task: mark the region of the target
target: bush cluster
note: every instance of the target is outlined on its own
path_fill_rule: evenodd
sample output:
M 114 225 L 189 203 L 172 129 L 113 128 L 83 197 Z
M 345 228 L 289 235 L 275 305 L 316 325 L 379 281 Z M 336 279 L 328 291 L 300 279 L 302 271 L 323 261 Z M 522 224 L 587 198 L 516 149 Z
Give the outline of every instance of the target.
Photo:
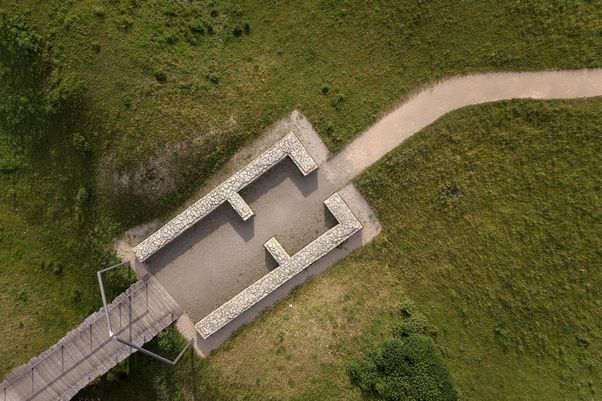
M 72 74 L 61 74 L 53 70 L 52 54 L 42 37 L 33 31 L 22 16 L 8 14 L 0 12 L 0 82 L 0 127 L 14 136 L 32 138 L 47 132 L 52 119 L 57 119 L 66 114 L 77 114 L 82 110 L 86 92 L 80 79 Z
M 406 304 L 402 309 L 403 314 L 400 322 L 395 328 L 391 337 L 382 343 L 380 347 L 349 366 L 348 371 L 352 383 L 361 389 L 365 395 L 381 400 L 392 401 L 454 401 L 458 398 L 456 389 L 453 383 L 441 350 L 433 338 L 436 334 L 436 330 L 430 325 L 425 317 Z

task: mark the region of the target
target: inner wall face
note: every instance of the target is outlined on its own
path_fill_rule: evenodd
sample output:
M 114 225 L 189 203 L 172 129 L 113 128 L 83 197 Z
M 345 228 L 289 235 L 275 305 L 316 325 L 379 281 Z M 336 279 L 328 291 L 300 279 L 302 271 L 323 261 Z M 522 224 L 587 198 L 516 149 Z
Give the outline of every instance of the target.
M 319 170 L 304 177 L 290 158 L 286 158 L 240 193 L 256 214 L 245 223 L 229 204 L 225 203 L 152 257 L 146 263 L 149 269 L 193 321 L 197 322 L 278 265 L 262 245 L 274 235 L 291 256 L 337 223 L 324 206 L 324 200 L 336 190 L 335 186 L 327 180 Z

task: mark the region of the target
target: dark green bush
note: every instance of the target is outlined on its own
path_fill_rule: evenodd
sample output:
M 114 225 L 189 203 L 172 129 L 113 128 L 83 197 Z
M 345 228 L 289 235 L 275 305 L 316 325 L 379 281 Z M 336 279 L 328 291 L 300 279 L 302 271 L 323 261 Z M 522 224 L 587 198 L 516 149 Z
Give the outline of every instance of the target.
M 161 37 L 161 41 L 169 45 L 174 45 L 178 42 L 179 38 L 178 36 L 178 32 L 174 30 L 170 30 L 165 32 L 164 32 Z
M 189 24 L 189 29 L 194 33 L 200 35 L 204 35 L 206 32 L 206 25 L 204 21 L 200 19 L 196 19 Z
M 22 16 L 9 15 L 0 12 L 0 82 L 0 127 L 4 126 L 9 132 L 15 132 L 19 135 L 29 133 L 31 125 L 39 123 L 39 112 L 45 110 L 46 100 L 44 89 L 44 82 L 50 73 L 51 65 L 48 59 L 46 47 L 41 37 L 32 31 Z
M 75 304 L 79 304 L 81 302 L 82 294 L 81 290 L 78 288 L 74 288 L 76 289 L 73 289 L 70 295 L 70 297 L 71 301 Z
M 349 368 L 349 374 L 353 383 L 364 392 L 383 400 L 432 401 L 451 401 L 457 399 L 457 394 L 452 382 L 441 352 L 432 338 L 421 334 L 411 334 L 406 337 L 395 337 L 385 342 L 379 350 L 372 353 L 362 361 L 356 363 Z
M 16 300 L 20 303 L 24 303 L 28 301 L 28 297 L 27 293 L 23 290 L 22 290 L 18 292 L 16 296 Z
M 72 74 L 64 74 L 54 81 L 47 95 L 47 110 L 54 114 L 69 113 L 78 113 L 84 106 L 86 90 L 80 77 Z
M 157 81 L 161 83 L 165 83 L 167 80 L 167 75 L 164 70 L 160 69 L 155 70 L 154 75 Z
M 94 15 L 98 18 L 104 18 L 106 15 L 106 9 L 102 7 L 98 6 L 96 7 L 94 7 L 93 11 Z
M 83 155 L 88 156 L 91 151 L 91 146 L 86 138 L 81 133 L 77 132 L 73 134 L 72 142 L 74 147 Z
M 219 76 L 215 73 L 211 73 L 207 75 L 207 79 L 212 83 L 214 84 L 218 84 L 219 80 Z
M 335 96 L 335 97 L 331 99 L 330 104 L 332 107 L 338 110 L 340 109 L 343 104 L 346 100 L 346 96 L 344 94 L 340 93 Z
M 380 347 L 349 366 L 348 373 L 353 384 L 360 388 L 363 393 L 380 400 L 391 401 L 457 401 L 457 393 L 441 351 L 439 347 L 431 336 L 437 332 L 430 325 L 424 315 L 413 311 L 413 307 L 406 304 L 402 309 L 403 314 L 402 319 L 394 329 L 393 336 L 384 342 Z
M 233 29 L 233 31 L 232 32 L 235 37 L 238 37 L 242 36 L 243 32 L 243 28 L 241 26 L 237 24 Z
M 75 199 L 78 206 L 82 207 L 88 202 L 90 198 L 90 194 L 88 190 L 84 187 L 83 186 L 79 188 L 79 189 Z
M 52 274 L 58 277 L 62 276 L 64 271 L 62 264 L 58 263 L 59 262 L 54 262 L 52 266 Z
M 123 31 L 126 32 L 131 30 L 134 24 L 134 22 L 132 18 L 128 16 L 122 16 L 117 20 L 117 25 L 118 29 Z

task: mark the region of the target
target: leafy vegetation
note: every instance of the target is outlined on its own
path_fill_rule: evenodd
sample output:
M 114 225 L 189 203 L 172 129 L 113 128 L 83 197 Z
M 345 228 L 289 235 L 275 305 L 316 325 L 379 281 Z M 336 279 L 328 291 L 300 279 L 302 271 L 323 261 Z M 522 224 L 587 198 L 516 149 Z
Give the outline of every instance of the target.
M 452 381 L 441 351 L 435 342 L 432 335 L 437 333 L 429 325 L 425 316 L 415 311 L 411 303 L 406 302 L 402 310 L 404 314 L 403 319 L 395 330 L 395 335 L 383 343 L 377 350 L 370 353 L 362 359 L 352 364 L 348 370 L 352 382 L 361 389 L 363 393 L 373 396 L 377 399 L 394 401 L 398 400 L 417 401 L 450 401 L 457 400 L 457 393 Z

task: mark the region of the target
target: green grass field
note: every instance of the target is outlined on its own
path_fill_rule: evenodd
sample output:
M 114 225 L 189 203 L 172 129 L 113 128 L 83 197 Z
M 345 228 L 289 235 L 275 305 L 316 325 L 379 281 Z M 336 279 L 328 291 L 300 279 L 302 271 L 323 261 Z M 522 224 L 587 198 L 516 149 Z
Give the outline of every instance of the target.
M 48 261 L 55 264 L 55 260 L 44 247 L 39 230 L 21 221 L 13 210 L 2 207 L 0 211 L 0 292 L 0 307 L 3 323 L 0 329 L 0 377 L 7 373 L 9 368 L 31 356 L 43 352 L 47 347 L 49 341 L 55 341 L 60 338 L 70 329 L 78 323 L 80 317 L 77 313 L 76 302 L 69 302 L 72 280 L 59 271 L 60 264 L 56 271 L 54 264 L 47 266 L 41 264 Z
M 409 296 L 439 330 L 438 337 L 463 400 L 594 400 L 602 389 L 602 322 L 599 317 L 602 282 L 601 256 L 602 242 L 602 181 L 598 173 L 602 167 L 602 99 L 570 102 L 514 101 L 471 107 L 453 113 L 414 136 L 360 177 L 357 184 L 377 212 L 385 232 L 373 242 L 306 285 L 241 332 L 207 361 L 218 374 L 223 399 L 325 400 L 362 399 L 347 377 L 346 366 L 366 350 L 374 349 L 386 337 L 397 318 L 400 303 Z
M 267 126 L 297 107 L 310 119 L 332 150 L 337 150 L 414 90 L 447 75 L 479 71 L 593 67 L 602 65 L 601 45 L 602 7 L 595 1 L 476 1 L 468 2 L 391 0 L 374 2 L 313 0 L 304 2 L 228 1 L 51 0 L 43 2 L 28 0 L 3 0 L 2 7 L 23 14 L 52 45 L 59 75 L 80 79 L 88 94 L 88 108 L 103 124 L 81 129 L 94 144 L 100 165 L 95 172 L 101 194 L 114 202 L 107 212 L 130 225 L 176 207 L 241 146 L 262 133 Z
M 4 83 L 0 90 L 0 226 L 10 234 L 2 235 L 0 254 L 0 316 L 16 316 L 0 339 L 0 375 L 46 348 L 99 304 L 94 271 L 113 262 L 112 240 L 130 226 L 170 214 L 238 149 L 263 132 L 265 128 L 296 107 L 306 114 L 334 152 L 416 89 L 447 75 L 479 71 L 593 67 L 602 65 L 602 6 L 592 1 L 472 2 L 427 1 L 337 2 L 332 1 L 280 2 L 92 0 L 72 1 L 2 0 L 0 9 L 9 15 L 20 14 L 28 25 L 23 32 L 37 32 L 41 67 L 34 74 L 29 54 L 17 59 L 10 50 L 12 34 L 0 28 L 0 77 Z M 274 387 L 266 393 L 311 398 L 314 388 L 338 394 L 355 394 L 339 364 L 330 361 L 294 366 L 284 363 L 275 366 L 291 380 L 262 384 L 262 378 L 240 376 L 241 395 L 252 385 Z M 386 289 L 376 294 L 358 286 L 348 299 L 350 313 L 360 307 L 353 299 L 396 308 L 398 295 L 422 280 L 400 276 L 398 268 L 376 257 L 358 263 L 347 261 Z M 356 334 L 383 333 L 391 325 L 384 310 L 375 322 L 360 321 Z M 220 360 L 228 360 L 226 352 L 196 367 L 211 377 L 220 373 L 224 381 L 235 373 L 219 372 Z M 378 194 L 369 191 L 395 178 L 375 169 L 380 184 L 362 182 L 361 187 L 378 209 Z M 347 355 L 356 355 L 363 347 L 325 337 L 335 356 L 348 346 Z M 511 321 L 497 328 L 497 341 L 513 349 Z M 564 382 L 570 382 L 581 363 L 567 357 Z M 416 293 L 410 293 L 435 322 L 444 311 L 432 310 Z M 452 186 L 442 189 L 441 202 L 453 202 L 459 188 Z M 538 258 L 517 250 L 512 263 Z M 399 216 L 400 211 L 380 211 L 384 223 Z M 298 387 L 313 378 L 316 386 L 300 391 Z M 24 117 L 19 126 L 8 122 L 14 114 Z M 385 250 L 390 231 L 376 243 Z M 19 45 L 26 47 L 32 37 L 23 34 Z M 286 332 L 290 319 L 273 326 Z M 328 315 L 320 323 L 334 333 Z M 580 392 L 587 394 L 588 382 L 580 383 Z M 45 333 L 32 339 L 24 333 Z M 359 339 L 360 344 L 374 344 L 373 340 Z M 580 344 L 594 341 L 579 337 Z M 340 281 L 355 285 L 352 278 Z

